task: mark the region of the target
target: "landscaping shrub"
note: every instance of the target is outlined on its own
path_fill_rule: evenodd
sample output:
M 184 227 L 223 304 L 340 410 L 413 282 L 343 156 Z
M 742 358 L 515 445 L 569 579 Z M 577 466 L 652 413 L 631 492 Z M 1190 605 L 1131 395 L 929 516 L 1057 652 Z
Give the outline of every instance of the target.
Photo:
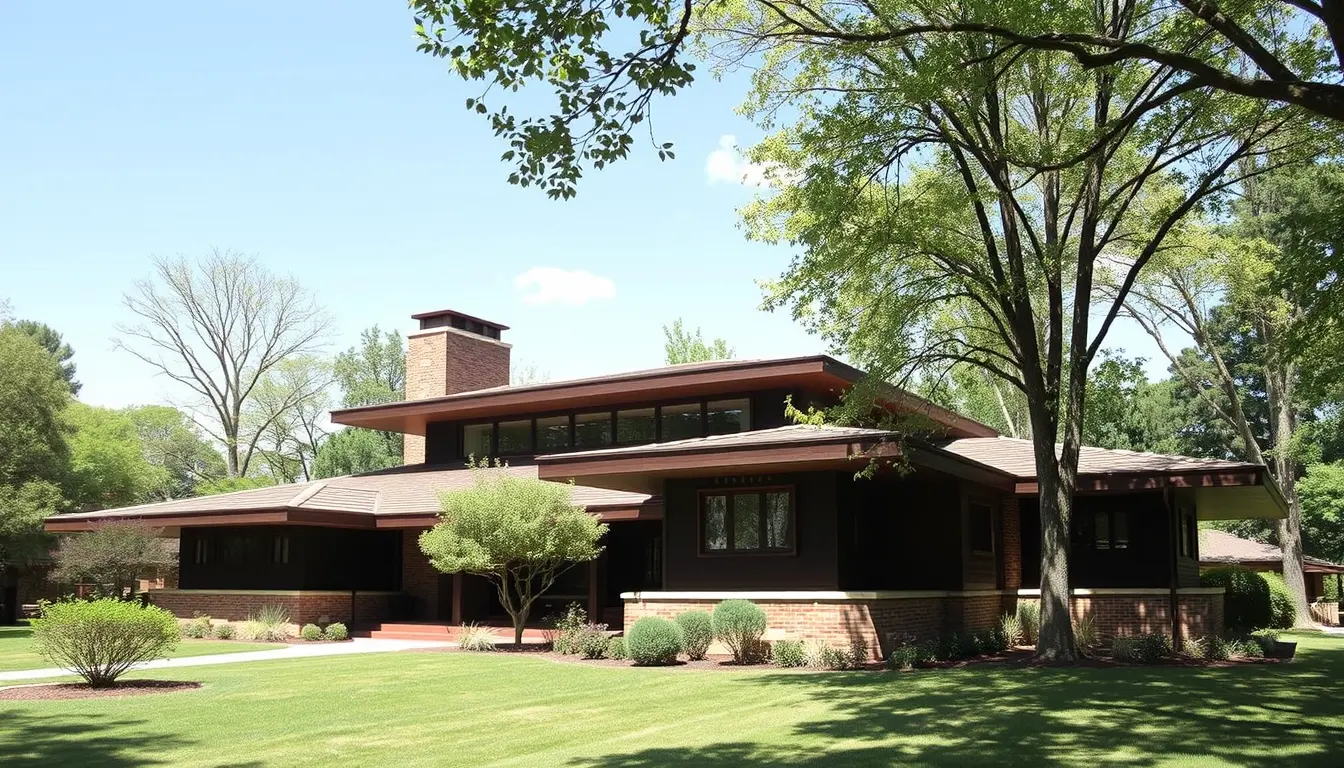
M 197 613 L 195 617 L 183 623 L 181 632 L 182 636 L 189 638 L 198 639 L 208 637 L 212 634 L 212 626 L 209 616 Z
M 480 626 L 474 622 L 461 624 L 457 643 L 461 651 L 488 652 L 495 650 L 495 639 L 488 628 Z
M 916 643 L 909 642 L 897 645 L 893 650 L 889 658 L 889 663 L 892 668 L 900 670 L 909 670 L 920 664 L 925 663 L 922 646 Z
M 1270 621 L 1270 591 L 1268 582 L 1255 572 L 1238 566 L 1220 566 L 1201 573 L 1201 585 L 1207 587 L 1220 587 L 1224 588 L 1224 621 L 1228 629 L 1235 632 L 1244 632 L 1267 626 Z
M 310 624 L 303 625 L 300 635 L 304 641 L 319 641 L 323 639 L 323 634 L 322 629 L 315 624 Z
M 277 605 L 264 606 L 255 614 L 249 617 L 245 625 L 245 632 L 250 639 L 269 642 L 277 642 L 286 640 L 290 637 L 289 624 L 289 617 L 286 609 Z
M 868 658 L 866 645 L 856 640 L 849 647 L 833 646 L 823 640 L 813 640 L 807 642 L 805 646 L 805 666 L 835 670 L 855 669 L 862 665 Z
M 1226 639 L 1215 636 L 1211 636 L 1206 639 L 1206 649 L 1205 658 L 1209 660 L 1220 661 L 1227 660 L 1233 653 L 1233 649 L 1230 643 Z
M 34 648 L 46 659 L 59 666 L 73 670 L 94 687 L 108 687 L 134 664 L 162 657 L 176 646 L 182 634 L 175 616 L 162 608 L 109 598 L 89 601 L 77 600 L 43 604 L 40 618 L 31 620 Z
M 764 610 L 750 601 L 739 599 L 729 599 L 721 602 L 715 607 L 712 618 L 713 635 L 728 646 L 735 662 L 741 664 L 758 662 L 762 654 L 762 639 L 767 627 L 767 618 Z
M 324 634 L 328 640 L 337 641 L 344 641 L 349 639 L 349 635 L 348 630 L 345 624 L 338 622 L 334 622 L 325 627 Z
M 1075 622 L 1073 627 L 1077 649 L 1085 656 L 1090 656 L 1100 647 L 1100 636 L 1093 616 L 1089 614 Z
M 219 625 L 214 628 L 214 634 L 218 639 L 225 640 L 230 640 L 234 638 L 235 634 L 235 627 L 230 623 L 225 622 Z
M 1154 663 L 1172 655 L 1173 651 L 1171 638 L 1163 633 L 1148 633 L 1144 634 L 1116 636 L 1113 641 L 1112 655 L 1115 660 L 1148 664 Z
M 676 623 L 662 618 L 649 616 L 637 620 L 626 635 L 626 649 L 629 656 L 636 664 L 649 666 L 674 664 L 683 645 L 682 630 Z
M 997 655 L 1002 653 L 1007 650 L 1008 646 L 1007 640 L 1001 629 L 996 628 L 983 630 L 978 633 L 981 652 L 988 655 Z
M 1007 645 L 1014 647 L 1024 644 L 1025 638 L 1022 622 L 1019 616 L 1015 614 L 1005 614 L 1000 621 L 1000 631 Z
M 578 643 L 584 628 L 588 623 L 588 618 L 585 609 L 577 603 L 570 603 L 563 612 L 552 620 L 552 628 L 549 633 L 552 649 L 557 652 L 568 655 L 579 653 Z
M 803 642 L 798 640 L 780 640 L 773 643 L 771 647 L 771 660 L 775 665 L 788 668 L 805 666 L 807 662 L 807 651 Z
M 606 656 L 609 643 L 606 624 L 587 624 L 579 631 L 576 642 L 577 651 L 584 659 L 600 659 Z
M 714 637 L 711 615 L 705 611 L 693 610 L 684 612 L 678 615 L 675 620 L 682 630 L 684 641 L 684 651 L 690 660 L 701 660 L 705 658 L 708 648 Z
M 1280 574 L 1272 572 L 1259 572 L 1259 576 L 1265 581 L 1269 589 L 1270 610 L 1269 621 L 1265 626 L 1280 629 L 1290 629 L 1295 625 L 1296 613 L 1293 599 L 1284 579 Z
M 1277 643 L 1279 636 L 1279 632 L 1275 629 L 1268 628 L 1256 630 L 1250 633 L 1250 639 L 1259 645 L 1262 650 L 1263 654 L 1268 654 L 1274 647 Z
M 607 658 L 615 660 L 623 660 L 628 658 L 625 639 L 624 637 L 611 637 L 608 641 L 606 652 Z
M 1227 641 L 1230 656 L 1249 658 L 1262 658 L 1264 654 L 1264 647 L 1260 641 L 1250 636 L 1231 636 Z
M 1017 605 L 1017 617 L 1021 625 L 1023 634 L 1023 643 L 1029 645 L 1035 645 L 1039 630 L 1039 602 L 1024 602 Z
M 953 661 L 963 659 L 968 655 L 965 641 L 960 633 L 953 632 L 939 637 L 937 648 L 937 659 L 943 661 Z

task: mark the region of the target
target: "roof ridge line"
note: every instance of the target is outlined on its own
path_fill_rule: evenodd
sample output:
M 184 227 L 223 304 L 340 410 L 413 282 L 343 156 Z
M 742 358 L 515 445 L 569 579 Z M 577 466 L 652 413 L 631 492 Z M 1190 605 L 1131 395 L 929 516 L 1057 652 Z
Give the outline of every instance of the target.
M 310 499 L 327 486 L 327 480 L 316 480 L 307 485 L 304 489 L 286 503 L 286 506 L 295 508 L 299 507 Z

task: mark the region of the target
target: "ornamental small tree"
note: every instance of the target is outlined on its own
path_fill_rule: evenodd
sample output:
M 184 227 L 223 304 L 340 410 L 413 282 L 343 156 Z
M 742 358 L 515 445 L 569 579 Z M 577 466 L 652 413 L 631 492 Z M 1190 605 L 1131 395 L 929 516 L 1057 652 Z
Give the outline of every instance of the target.
M 436 569 L 445 573 L 469 573 L 486 577 L 494 584 L 502 605 L 513 621 L 515 645 L 521 645 L 523 629 L 535 600 L 549 590 L 559 575 L 577 563 L 594 560 L 603 548 L 598 544 L 608 527 L 570 500 L 570 486 L 510 474 L 504 465 L 490 466 L 473 464 L 473 485 L 469 488 L 441 493 L 442 511 L 439 523 L 421 535 L 419 545 Z
M 96 584 L 104 594 L 119 598 L 133 595 L 138 578 L 150 578 L 174 572 L 178 565 L 178 555 L 170 541 L 161 536 L 162 531 L 140 521 L 128 520 L 113 520 L 95 525 L 92 530 L 64 537 L 54 555 L 55 567 L 52 573 L 53 580 L 64 584 L 87 583 Z
M 175 616 L 161 608 L 107 598 L 92 601 L 74 600 L 43 604 L 41 617 L 31 621 L 35 649 L 44 658 L 83 677 L 91 687 L 99 688 L 112 686 L 118 677 L 137 663 L 160 658 L 177 646 L 181 631 Z

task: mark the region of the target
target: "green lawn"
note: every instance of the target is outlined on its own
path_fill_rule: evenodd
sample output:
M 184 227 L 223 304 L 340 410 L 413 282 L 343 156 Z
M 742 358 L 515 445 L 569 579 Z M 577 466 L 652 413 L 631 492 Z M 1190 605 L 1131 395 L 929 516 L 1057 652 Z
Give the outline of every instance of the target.
M 766 765 L 815 766 L 936 764 L 1281 766 L 1339 765 L 1344 758 L 1344 638 L 1303 636 L 1295 664 L 1230 668 L 970 669 L 897 673 L 791 674 L 770 670 L 730 672 L 580 666 L 505 654 L 402 653 L 262 662 L 139 673 L 142 677 L 201 680 L 203 690 L 93 701 L 0 702 L 0 765 L 374 765 L 549 766 Z
M 13 626 L 0 626 L 0 672 L 46 668 L 54 665 L 34 652 L 31 631 L 26 625 Z M 183 657 L 262 650 L 284 646 L 276 644 L 267 644 L 184 639 L 169 656 L 174 657 Z

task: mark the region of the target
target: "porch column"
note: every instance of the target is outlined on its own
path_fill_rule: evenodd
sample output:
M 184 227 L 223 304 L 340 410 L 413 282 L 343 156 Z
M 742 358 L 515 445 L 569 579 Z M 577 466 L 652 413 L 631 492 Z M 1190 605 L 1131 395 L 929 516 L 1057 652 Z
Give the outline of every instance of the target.
M 599 565 L 602 555 L 588 563 L 588 588 L 587 611 L 591 622 L 601 622 L 602 604 L 599 587 Z
M 464 574 L 460 573 L 455 573 L 452 578 L 450 612 L 450 620 L 453 625 L 460 625 L 463 623 L 462 608 L 462 600 L 463 578 Z

